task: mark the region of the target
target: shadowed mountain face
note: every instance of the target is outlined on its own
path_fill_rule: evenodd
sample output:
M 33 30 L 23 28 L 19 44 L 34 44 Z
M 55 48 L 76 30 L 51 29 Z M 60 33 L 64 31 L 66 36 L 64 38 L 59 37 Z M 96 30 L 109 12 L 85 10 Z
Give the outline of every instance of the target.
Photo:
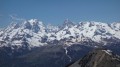
M 77 61 L 72 64 L 67 66 L 68 67 L 120 67 L 120 57 L 116 55 L 113 55 L 111 51 L 109 50 L 97 49 L 93 51 L 84 56 L 83 58 Z
M 32 20 L 27 20 L 25 21 L 21 24 L 11 24 L 6 28 L 0 30 L 0 67 L 64 67 L 68 64 L 73 62 L 81 58 L 85 55 L 90 51 L 95 48 L 103 47 L 111 50 L 115 53 L 119 55 L 120 55 L 120 23 L 112 23 L 110 24 L 98 22 L 81 22 L 77 24 L 75 24 L 69 20 L 65 20 L 65 22 L 60 26 L 45 25 L 40 21 L 39 21 L 36 19 L 30 19 Z M 96 59 L 101 58 L 101 56 L 103 56 L 102 58 L 110 57 L 106 54 L 105 53 L 100 51 L 100 56 L 99 55 L 99 50 L 97 54 L 97 52 L 90 53 L 89 56 L 84 57 L 84 59 L 78 64 L 80 64 L 84 67 L 89 66 L 93 67 L 92 65 L 100 65 L 97 63 L 101 63 L 102 60 L 98 62 L 98 61 L 93 62 L 93 60 L 91 62 L 91 59 Z M 84 60 L 87 60 L 87 62 L 85 61 L 84 63 Z
M 16 52 L 12 52 L 14 51 L 9 48 L 11 47 L 6 48 L 5 46 L 5 48 L 1 48 L 0 53 L 0 67 L 65 67 L 65 66 L 73 61 L 77 61 L 76 60 L 80 58 L 78 57 L 82 57 L 90 51 L 92 50 L 92 47 L 88 47 L 83 45 L 75 45 L 68 47 L 61 45 L 46 45 L 48 46 L 38 47 L 33 49 L 29 51 L 28 50 L 20 49 L 19 48 Z

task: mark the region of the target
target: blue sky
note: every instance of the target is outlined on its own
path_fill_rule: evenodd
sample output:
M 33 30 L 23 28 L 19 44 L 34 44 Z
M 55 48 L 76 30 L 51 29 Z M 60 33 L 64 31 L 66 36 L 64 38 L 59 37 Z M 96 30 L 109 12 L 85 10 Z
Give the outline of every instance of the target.
M 40 20 L 44 22 L 44 24 L 48 24 L 49 23 L 55 25 L 62 24 L 65 19 L 69 19 L 74 22 L 85 21 L 93 21 L 108 22 L 106 23 L 113 22 L 119 22 L 120 20 L 120 0 L 0 0 L 0 27 L 3 27 L 9 24 L 13 21 L 21 21 L 23 19 L 30 19 L 35 18 Z

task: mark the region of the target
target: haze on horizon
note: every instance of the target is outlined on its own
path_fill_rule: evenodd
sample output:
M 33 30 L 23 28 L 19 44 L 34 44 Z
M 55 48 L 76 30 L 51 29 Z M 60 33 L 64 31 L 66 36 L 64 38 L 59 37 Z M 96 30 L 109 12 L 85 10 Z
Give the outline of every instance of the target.
M 0 27 L 3 27 L 11 23 L 12 21 L 17 22 L 27 19 L 34 19 L 34 18 L 44 22 L 44 24 L 50 24 L 48 23 L 55 25 L 62 24 L 65 19 L 69 19 L 74 22 L 87 21 L 92 21 L 105 22 L 109 23 L 114 22 L 119 22 L 120 20 L 120 0 L 0 0 Z

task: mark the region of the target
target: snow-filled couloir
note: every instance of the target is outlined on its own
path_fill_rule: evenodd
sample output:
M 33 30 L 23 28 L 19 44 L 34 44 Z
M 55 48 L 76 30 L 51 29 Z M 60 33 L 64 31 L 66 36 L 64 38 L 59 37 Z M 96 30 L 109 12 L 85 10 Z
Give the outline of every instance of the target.
M 20 24 L 16 23 L 12 23 L 6 28 L 0 30 L 0 46 L 7 46 L 9 45 L 14 46 L 14 45 L 18 46 L 22 46 L 23 44 L 27 44 L 31 47 L 38 46 L 49 45 L 50 42 L 52 42 L 56 43 L 56 41 L 60 42 L 61 41 L 65 43 L 63 44 L 67 44 L 80 43 L 84 41 L 88 41 L 90 40 L 94 42 L 100 43 L 104 43 L 104 44 L 108 42 L 110 40 L 120 40 L 120 23 L 111 23 L 111 24 L 99 22 L 93 22 L 95 21 L 89 22 L 80 22 L 77 24 L 74 23 L 68 20 L 65 20 L 63 24 L 64 25 L 58 26 L 53 26 L 49 24 L 50 25 L 45 25 L 40 21 L 39 21 L 36 19 L 30 19 L 32 20 L 24 21 L 24 22 Z

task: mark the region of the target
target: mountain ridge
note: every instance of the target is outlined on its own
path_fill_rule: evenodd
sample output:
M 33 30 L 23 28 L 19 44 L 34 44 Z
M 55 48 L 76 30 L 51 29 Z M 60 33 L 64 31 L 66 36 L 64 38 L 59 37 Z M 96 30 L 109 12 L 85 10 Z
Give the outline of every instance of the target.
M 113 54 L 114 53 L 110 50 L 106 49 L 96 49 L 90 52 L 82 58 L 75 62 L 65 67 L 119 67 L 120 65 L 120 56 Z
M 1 61 L 0 66 L 3 67 L 9 67 L 7 66 L 14 67 L 12 66 L 19 67 L 41 67 L 39 66 L 48 67 L 49 64 L 49 67 L 63 67 L 67 65 L 69 63 L 77 60 L 82 57 L 87 53 L 93 49 L 96 48 L 104 47 L 110 49 L 116 53 L 116 54 L 120 55 L 120 50 L 119 52 L 120 46 L 120 33 L 120 23 L 114 23 L 110 24 L 98 22 L 81 22 L 77 24 L 75 24 L 69 20 L 67 20 L 60 26 L 44 25 L 43 22 L 40 21 L 36 19 L 30 19 L 32 20 L 27 20 L 20 24 L 21 23 L 17 24 L 11 23 L 8 27 L 1 30 L 0 33 L 0 63 Z M 51 60 L 53 61 L 55 62 L 51 62 Z
M 120 23 L 110 23 L 112 24 L 97 22 L 92 21 L 90 22 L 81 22 L 77 24 L 75 24 L 69 20 L 68 19 L 64 21 L 64 22 L 63 26 L 59 27 L 61 26 L 44 25 L 43 22 L 40 21 L 36 19 L 33 19 L 25 21 L 21 24 L 11 24 L 6 28 L 0 31 L 0 42 L 4 41 L 4 43 L 9 44 L 7 43 L 11 43 L 11 45 L 17 45 L 21 46 L 23 44 L 21 44 L 24 40 L 28 43 L 30 47 L 34 47 L 34 46 L 38 47 L 41 46 L 46 45 L 50 42 L 60 41 L 64 40 L 66 45 L 67 43 L 69 47 L 71 45 L 69 44 L 80 43 L 86 41 L 90 41 L 90 40 L 94 42 L 101 43 L 103 43 L 103 45 L 107 45 L 108 41 L 111 40 L 109 41 L 115 40 L 120 41 Z M 2 43 L 0 46 L 4 46 Z

